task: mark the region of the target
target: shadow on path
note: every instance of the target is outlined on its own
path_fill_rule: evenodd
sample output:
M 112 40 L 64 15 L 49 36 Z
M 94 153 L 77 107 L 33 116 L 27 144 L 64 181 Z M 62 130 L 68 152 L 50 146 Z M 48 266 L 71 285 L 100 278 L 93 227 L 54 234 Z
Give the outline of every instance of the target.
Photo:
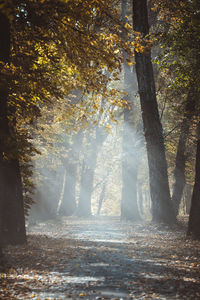
M 160 228 L 150 224 L 132 223 L 120 223 L 119 218 L 103 218 L 82 220 L 74 218 L 62 218 L 38 224 L 29 229 L 28 245 L 17 247 L 7 247 L 7 258 L 10 268 L 5 281 L 5 287 L 9 286 L 13 299 L 200 299 L 200 281 L 199 262 L 200 246 L 198 242 L 187 241 L 182 231 L 172 231 L 166 227 Z

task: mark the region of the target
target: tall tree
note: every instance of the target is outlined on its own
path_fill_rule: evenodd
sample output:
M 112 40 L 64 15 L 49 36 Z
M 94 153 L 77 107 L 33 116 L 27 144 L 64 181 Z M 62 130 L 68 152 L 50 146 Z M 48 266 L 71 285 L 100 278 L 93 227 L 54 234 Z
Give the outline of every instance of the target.
M 157 103 L 151 56 L 151 51 L 147 48 L 142 52 L 136 48 L 135 54 L 136 70 L 142 113 L 144 132 L 146 143 L 148 160 L 149 170 L 150 190 L 152 202 L 152 217 L 153 221 L 169 223 L 174 223 L 176 220 L 171 201 L 170 196 L 165 149 L 162 126 L 159 115 Z M 134 30 L 140 33 L 145 47 L 146 45 L 145 38 L 149 33 L 147 6 L 147 0 L 133 0 L 133 18 Z
M 4 244 L 18 244 L 26 242 L 25 222 L 23 200 L 21 176 L 18 155 L 17 144 L 15 138 L 15 124 L 10 124 L 9 122 L 10 112 L 8 107 L 9 77 L 5 75 L 6 66 L 10 61 L 10 50 L 11 46 L 10 41 L 10 23 L 8 17 L 4 14 L 0 12 L 0 59 L 1 63 L 0 94 L 0 188 L 1 193 L 0 196 L 0 209 L 1 213 L 0 217 L 1 221 L 1 233 Z
M 172 198 L 174 205 L 176 214 L 177 214 L 180 201 L 182 196 L 185 179 L 185 173 L 184 175 L 186 159 L 185 156 L 186 140 L 191 122 L 197 108 L 197 92 L 199 88 L 200 77 L 199 68 L 200 52 L 199 48 L 200 30 L 200 20 L 199 16 L 200 2 L 195 0 L 193 1 L 184 1 L 178 0 L 173 2 L 173 3 L 166 0 L 155 0 L 154 3 L 159 12 L 159 16 L 162 21 L 157 31 L 157 37 L 162 46 L 162 50 L 159 59 L 166 78 L 168 78 L 167 82 L 168 90 L 170 89 L 173 97 L 173 101 L 176 105 L 176 110 L 181 97 L 186 98 L 185 109 L 183 112 L 183 121 L 180 128 L 181 132 L 177 149 L 176 160 L 176 165 L 174 171 L 174 177 L 173 194 Z M 178 99 L 177 104 L 176 99 Z
M 96 126 L 94 134 L 94 138 L 90 132 L 90 134 L 86 139 L 86 143 L 87 143 L 86 147 L 84 151 L 84 155 L 83 159 L 81 172 L 80 189 L 79 201 L 78 203 L 77 214 L 84 217 L 92 215 L 91 214 L 91 200 L 93 189 L 93 184 L 95 171 L 97 160 L 98 154 L 103 143 L 105 139 L 106 135 L 105 129 L 100 126 Z
M 124 77 L 124 91 L 129 94 L 125 97 L 129 104 L 129 106 L 124 109 L 123 139 L 122 152 L 122 188 L 121 211 L 121 220 L 131 220 L 133 221 L 140 220 L 140 218 L 137 201 L 137 177 L 138 173 L 137 152 L 135 148 L 136 139 L 137 137 L 135 131 L 134 121 L 134 117 L 133 110 L 134 112 L 133 97 L 133 93 L 130 88 L 133 87 L 133 78 L 135 78 L 133 71 L 129 65 L 127 61 L 128 57 L 126 51 L 123 51 L 124 61 L 123 65 Z M 126 24 L 127 8 L 127 0 L 122 0 L 122 18 L 124 25 Z M 128 38 L 125 32 L 124 34 L 124 38 Z
M 197 141 L 196 158 L 195 177 L 195 181 L 193 191 L 191 203 L 191 206 L 189 218 L 188 228 L 187 232 L 188 236 L 192 236 L 196 239 L 200 240 L 200 192 L 200 144 L 200 123 L 198 123 L 197 130 Z
M 63 194 L 62 200 L 59 207 L 58 208 L 58 213 L 61 215 L 69 216 L 73 214 L 76 210 L 76 194 L 77 172 L 78 166 L 80 159 L 79 161 L 80 152 L 82 144 L 83 133 L 81 130 L 77 133 L 73 134 L 72 139 L 72 144 L 68 146 L 70 148 L 69 152 L 67 156 L 63 161 L 63 165 L 65 169 L 64 189 Z
M 182 122 L 181 124 L 179 140 L 177 148 L 176 159 L 175 163 L 174 176 L 173 192 L 172 196 L 172 200 L 174 207 L 176 216 L 177 215 L 178 215 L 179 210 L 179 206 L 181 201 L 186 181 L 185 180 L 185 170 L 187 158 L 186 155 L 186 144 L 188 136 L 191 123 L 194 116 L 195 110 L 195 98 L 193 93 L 193 89 L 191 89 L 187 97 L 185 106 L 185 110 Z

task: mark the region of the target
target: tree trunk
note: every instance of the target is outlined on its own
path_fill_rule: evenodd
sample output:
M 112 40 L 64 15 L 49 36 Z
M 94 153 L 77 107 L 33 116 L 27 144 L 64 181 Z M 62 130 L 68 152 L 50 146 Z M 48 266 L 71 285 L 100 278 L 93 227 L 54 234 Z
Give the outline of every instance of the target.
M 2 210 L 3 214 L 2 218 L 3 228 L 3 238 L 4 244 L 22 244 L 26 242 L 25 222 L 23 201 L 22 190 L 21 176 L 18 162 L 17 160 L 13 160 L 5 163 L 1 165 L 4 176 L 4 186 L 3 195 L 4 199 L 2 205 Z
M 146 143 L 148 160 L 149 170 L 150 189 L 152 204 L 152 220 L 157 222 L 174 223 L 176 220 L 171 201 L 169 188 L 166 157 L 165 154 L 165 148 L 163 136 L 162 125 L 160 121 L 155 90 L 155 85 L 151 60 L 151 54 L 150 50 L 146 50 L 142 53 L 135 51 L 136 70 L 142 113 L 144 132 Z M 134 30 L 141 33 L 144 38 L 149 32 L 147 8 L 147 0 L 133 0 L 133 18 Z
M 99 217 L 100 213 L 102 207 L 102 204 L 104 199 L 106 187 L 106 182 L 104 181 L 101 193 L 99 198 L 98 207 L 97 214 Z
M 25 222 L 22 189 L 21 177 L 19 163 L 17 157 L 17 149 L 10 149 L 17 143 L 13 142 L 13 138 L 11 133 L 15 128 L 9 128 L 8 113 L 7 101 L 8 99 L 8 78 L 6 78 L 4 74 L 0 74 L 0 192 L 1 190 L 0 199 L 1 241 L 4 244 L 21 244 L 26 242 Z M 10 49 L 10 26 L 8 18 L 0 13 L 0 62 L 9 63 Z M 15 158 L 9 158 L 13 151 Z
M 65 174 L 62 199 L 59 200 L 61 200 L 58 208 L 58 213 L 61 215 L 69 216 L 73 214 L 76 210 L 77 209 L 76 200 L 76 193 L 77 173 L 78 167 L 80 154 L 80 150 L 82 145 L 83 133 L 84 132 L 80 131 L 72 136 L 72 143 L 70 146 L 71 148 L 68 154 L 67 160 L 63 160 L 63 165 L 65 169 Z
M 185 211 L 186 214 L 189 214 L 191 206 L 191 202 L 192 190 L 192 185 L 190 184 L 186 184 L 184 191 L 184 195 Z
M 185 184 L 185 177 L 186 155 L 185 153 L 186 149 L 186 143 L 189 132 L 190 125 L 192 120 L 192 116 L 194 115 L 195 105 L 195 101 L 193 101 L 193 98 L 191 93 L 190 92 L 187 98 L 187 99 L 183 121 L 182 121 L 180 134 L 179 141 L 177 149 L 176 158 L 176 163 L 174 171 L 174 179 L 173 190 L 172 201 L 173 203 L 176 216 L 177 216 L 179 211 L 179 207 L 182 197 Z
M 140 215 L 144 215 L 144 202 L 142 190 L 140 185 L 138 183 L 137 187 L 138 195 L 138 199 Z
M 70 216 L 75 212 L 76 208 L 76 178 L 77 166 L 76 162 L 72 161 L 73 162 L 66 162 L 65 165 L 66 171 L 65 186 L 64 184 L 63 198 L 60 206 L 58 211 L 59 215 L 68 216 Z
M 122 190 L 121 213 L 121 220 L 126 220 L 137 221 L 141 219 L 138 206 L 137 195 L 137 182 L 139 163 L 140 159 L 139 155 L 141 150 L 138 144 L 136 145 L 137 140 L 138 136 L 133 133 L 133 125 L 130 119 L 133 115 L 131 111 L 127 112 L 124 112 L 124 117 L 125 121 L 123 133 L 123 141 L 122 176 Z
M 93 186 L 94 176 L 96 166 L 97 158 L 99 151 L 103 143 L 106 136 L 105 134 L 105 130 L 104 129 L 100 127 L 96 127 L 95 133 L 95 137 L 94 138 L 90 136 L 87 141 L 88 146 L 87 146 L 85 150 L 82 168 L 81 174 L 80 191 L 79 200 L 78 204 L 77 215 L 80 216 L 86 217 L 91 215 L 91 199 L 93 190 Z
M 174 172 L 174 178 L 173 191 L 172 200 L 174 207 L 174 209 L 176 216 L 178 215 L 180 203 L 182 197 L 185 184 L 185 170 L 186 158 L 185 153 L 186 141 L 189 130 L 189 124 L 187 123 L 182 123 L 181 129 L 181 133 L 179 139 L 178 148 L 177 146 L 176 162 Z
M 79 201 L 78 206 L 77 215 L 83 217 L 87 217 L 91 215 L 91 199 L 93 188 L 94 170 L 95 170 L 97 154 L 96 152 L 91 160 L 92 166 L 88 166 L 88 165 L 84 160 L 82 167 L 81 175 L 80 190 Z
M 124 111 L 123 140 L 122 138 L 122 187 L 121 210 L 121 220 L 128 220 L 135 221 L 140 220 L 140 216 L 137 203 L 137 181 L 138 167 L 137 160 L 136 156 L 137 154 L 134 148 L 136 140 L 135 134 L 133 110 L 133 96 L 131 92 L 133 83 L 133 73 L 131 69 L 126 60 L 128 57 L 127 53 L 124 50 L 124 91 L 128 93 L 126 100 L 130 102 L 130 107 L 125 108 Z M 122 19 L 124 24 L 126 23 L 127 7 L 127 0 L 122 0 Z M 128 38 L 124 32 L 124 39 Z
M 198 123 L 197 134 L 197 146 L 196 157 L 195 176 L 195 180 L 192 197 L 191 202 L 191 207 L 190 211 L 188 227 L 187 234 L 189 236 L 191 236 L 196 239 L 200 240 L 200 192 L 200 123 Z
M 91 200 L 93 188 L 94 175 L 96 164 L 98 152 L 98 148 L 96 139 L 90 136 L 88 140 L 87 139 L 88 146 L 86 146 L 86 149 L 84 154 L 84 158 L 82 166 L 81 175 L 80 190 L 78 206 L 77 214 L 78 216 L 87 217 L 91 215 Z

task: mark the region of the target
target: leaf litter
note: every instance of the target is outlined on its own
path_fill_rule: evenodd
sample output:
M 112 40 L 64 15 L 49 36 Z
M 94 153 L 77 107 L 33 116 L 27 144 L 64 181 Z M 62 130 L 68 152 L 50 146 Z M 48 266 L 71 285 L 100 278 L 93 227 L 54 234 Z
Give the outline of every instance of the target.
M 8 246 L 4 251 L 4 265 L 1 269 L 0 284 L 0 299 L 95 299 L 193 299 L 200 299 L 200 242 L 185 238 L 185 227 L 178 227 L 171 228 L 146 222 L 142 223 L 120 222 L 119 218 L 113 217 L 108 218 L 104 217 L 81 219 L 74 217 L 61 217 L 54 220 L 40 222 L 28 228 L 28 244 L 20 246 Z

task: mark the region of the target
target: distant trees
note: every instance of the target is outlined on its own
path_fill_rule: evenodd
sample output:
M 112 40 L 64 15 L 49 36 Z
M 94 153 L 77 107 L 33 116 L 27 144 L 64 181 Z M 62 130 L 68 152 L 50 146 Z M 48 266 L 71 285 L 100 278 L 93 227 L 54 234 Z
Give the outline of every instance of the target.
M 71 143 L 66 147 L 65 151 L 68 151 L 67 156 L 66 158 L 62 158 L 62 160 L 63 166 L 65 170 L 64 175 L 64 180 L 63 193 L 62 197 L 61 202 L 58 208 L 58 214 L 61 215 L 66 216 L 70 216 L 74 213 L 75 213 L 77 209 L 76 198 L 76 193 L 77 177 L 78 167 L 80 163 L 80 155 L 82 144 L 83 134 L 82 130 L 77 133 L 73 133 L 71 139 Z
M 31 175 L 31 158 L 34 154 L 35 150 L 30 141 L 32 129 L 32 125 L 40 114 L 43 107 L 49 103 L 66 97 L 73 88 L 81 90 L 82 94 L 91 92 L 96 93 L 101 92 L 104 97 L 109 96 L 106 89 L 107 79 L 103 72 L 106 65 L 111 72 L 119 68 L 121 59 L 118 49 L 123 45 L 118 36 L 112 31 L 119 22 L 117 12 L 113 7 L 111 1 L 102 2 L 94 1 L 92 6 L 85 1 L 72 2 L 68 1 L 42 1 L 10 0 L 1 2 L 0 8 L 1 16 L 0 46 L 1 74 L 1 111 L 0 122 L 1 132 L 0 155 L 1 215 L 1 233 L 10 231 L 10 236 L 6 234 L 6 243 L 20 243 L 26 241 L 24 219 L 22 189 L 28 191 L 28 187 L 23 184 L 30 184 L 26 177 Z M 71 113 L 71 117 L 83 115 L 80 109 L 68 101 Z M 95 27 L 101 28 L 102 23 L 105 28 L 104 32 L 97 33 Z M 20 168 L 24 171 L 22 179 Z M 30 167 L 24 169 L 25 165 Z
M 187 164 L 187 144 L 189 133 L 197 127 L 199 107 L 198 103 L 199 93 L 199 69 L 200 53 L 199 49 L 200 29 L 199 17 L 200 5 L 198 1 L 176 1 L 172 3 L 166 0 L 154 0 L 154 8 L 159 11 L 158 27 L 153 29 L 152 36 L 157 42 L 157 47 L 163 45 L 157 60 L 161 67 L 160 76 L 165 83 L 164 92 L 169 91 L 174 103 L 172 116 L 167 121 L 164 115 L 165 101 L 162 113 L 159 115 L 151 56 L 152 41 L 149 35 L 147 0 L 135 0 L 128 2 L 133 4 L 133 32 L 125 15 L 126 0 L 123 1 L 123 21 L 120 20 L 118 1 L 92 1 L 88 0 L 66 1 L 45 1 L 7 0 L 0 3 L 0 243 L 22 243 L 26 241 L 24 208 L 27 212 L 32 203 L 30 194 L 34 187 L 32 172 L 32 161 L 35 154 L 46 150 L 46 158 L 53 148 L 55 158 L 45 162 L 49 169 L 46 173 L 46 181 L 60 169 L 65 170 L 65 179 L 63 187 L 63 198 L 59 208 L 59 214 L 70 215 L 76 212 L 80 216 L 89 216 L 91 212 L 91 199 L 94 188 L 95 170 L 100 149 L 111 127 L 110 122 L 116 123 L 115 114 L 120 108 L 124 115 L 122 169 L 122 191 L 121 214 L 122 219 L 139 219 L 137 193 L 142 200 L 142 190 L 137 188 L 139 160 L 132 152 L 138 151 L 134 138 L 133 130 L 137 131 L 137 126 L 133 114 L 133 105 L 130 93 L 130 80 L 133 88 L 132 71 L 128 65 L 135 59 L 137 77 L 149 167 L 149 174 L 153 221 L 169 223 L 175 222 L 184 188 Z M 174 170 L 174 181 L 169 180 L 173 190 L 172 202 L 170 196 L 167 162 L 165 155 L 165 144 L 162 124 L 174 123 L 178 112 L 180 117 L 180 123 L 173 141 L 173 152 L 170 162 L 170 170 Z M 188 233 L 198 237 L 197 229 L 199 208 L 198 201 L 198 155 L 197 155 L 195 181 Z M 129 96 L 120 92 L 122 85 L 116 83 L 119 79 L 122 66 L 124 66 L 124 89 L 129 92 Z M 107 190 L 106 182 L 104 178 L 99 199 L 99 212 Z M 77 133 L 85 134 L 82 149 L 76 144 Z M 79 202 L 75 194 L 77 179 L 79 182 Z M 58 186 L 53 186 L 58 194 L 62 185 L 60 178 Z M 163 90 L 159 93 L 159 100 L 164 99 Z M 124 98 L 130 103 L 124 108 Z M 57 199 L 53 205 L 56 214 Z M 197 141 L 197 154 L 199 142 L 199 135 Z M 48 192 L 48 197 L 54 199 Z
M 135 148 L 138 138 L 136 130 L 136 124 L 138 120 L 135 120 L 134 108 L 135 106 L 133 92 L 133 81 L 135 77 L 135 74 L 133 70 L 133 66 L 129 66 L 128 61 L 128 55 L 124 50 L 123 57 L 124 55 L 123 70 L 123 89 L 126 94 L 125 98 L 128 103 L 128 106 L 124 108 L 123 117 L 122 149 L 122 185 L 121 208 L 121 220 L 137 221 L 141 219 L 138 208 L 137 193 L 137 183 L 139 160 L 138 161 L 140 149 Z M 127 19 L 127 10 L 128 2 L 124 0 L 122 2 L 122 19 L 125 27 Z M 128 39 L 128 36 L 126 32 L 124 32 L 124 39 Z
M 121 211 L 121 220 L 137 221 L 141 220 L 141 217 L 139 211 L 138 203 L 140 199 L 138 199 L 138 182 L 139 166 L 141 162 L 141 153 L 140 130 L 137 130 L 139 126 L 133 126 L 133 120 L 130 119 L 133 118 L 133 111 L 129 109 L 125 109 L 124 114 L 123 138 L 122 153 L 122 188 Z
M 106 135 L 105 129 L 104 129 L 99 126 L 97 126 L 94 131 L 93 133 L 86 134 L 86 146 L 83 152 L 83 159 L 81 167 L 80 191 L 78 202 L 77 214 L 84 217 L 86 216 L 90 216 L 91 214 L 91 201 L 94 183 L 94 175 L 97 162 L 97 158 L 101 147 Z

